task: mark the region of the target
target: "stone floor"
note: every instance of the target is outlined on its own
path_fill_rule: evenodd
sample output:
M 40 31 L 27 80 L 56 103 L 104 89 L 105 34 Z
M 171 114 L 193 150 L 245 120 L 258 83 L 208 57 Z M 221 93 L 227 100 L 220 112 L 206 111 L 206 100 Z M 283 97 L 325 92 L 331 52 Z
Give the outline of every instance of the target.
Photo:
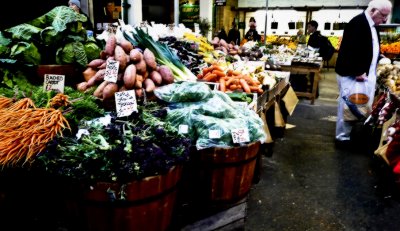
M 250 191 L 245 229 L 249 231 L 276 230 L 358 230 L 400 230 L 400 220 L 398 216 L 400 209 L 400 202 L 397 189 L 386 166 L 377 158 L 366 144 L 370 144 L 371 140 L 360 138 L 359 146 L 348 149 L 340 149 L 335 147 L 334 140 L 336 112 L 336 100 L 338 92 L 336 84 L 336 77 L 333 70 L 328 71 L 324 68 L 320 85 L 320 94 L 314 105 L 310 105 L 310 101 L 306 99 L 301 99 L 294 112 L 288 119 L 288 124 L 292 126 L 284 131 L 284 137 L 276 139 L 271 157 L 263 157 L 261 179 Z

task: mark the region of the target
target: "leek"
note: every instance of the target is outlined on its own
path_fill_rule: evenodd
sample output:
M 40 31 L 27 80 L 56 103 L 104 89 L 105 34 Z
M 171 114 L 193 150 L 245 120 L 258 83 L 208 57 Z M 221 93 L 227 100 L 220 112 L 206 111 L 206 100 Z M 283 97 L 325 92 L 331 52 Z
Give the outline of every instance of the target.
M 153 40 L 154 39 L 141 29 L 140 28 L 136 28 L 131 32 L 133 36 L 129 36 L 127 31 L 124 31 L 124 37 L 133 44 L 136 45 L 136 44 L 144 48 L 147 48 L 154 53 L 156 59 L 159 64 L 168 66 L 173 72 L 175 81 L 196 81 L 196 76 L 181 62 L 176 54 L 171 51 L 167 45 Z

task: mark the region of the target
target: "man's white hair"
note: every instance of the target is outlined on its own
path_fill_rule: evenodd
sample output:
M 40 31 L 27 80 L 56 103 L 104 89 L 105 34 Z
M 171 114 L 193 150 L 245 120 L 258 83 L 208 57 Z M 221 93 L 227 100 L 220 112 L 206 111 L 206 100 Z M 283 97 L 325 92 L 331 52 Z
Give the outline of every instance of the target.
M 387 9 L 391 10 L 392 8 L 392 3 L 388 0 L 371 0 L 368 5 L 368 6 L 367 10 L 370 11 L 373 9 L 379 9 L 377 10 Z

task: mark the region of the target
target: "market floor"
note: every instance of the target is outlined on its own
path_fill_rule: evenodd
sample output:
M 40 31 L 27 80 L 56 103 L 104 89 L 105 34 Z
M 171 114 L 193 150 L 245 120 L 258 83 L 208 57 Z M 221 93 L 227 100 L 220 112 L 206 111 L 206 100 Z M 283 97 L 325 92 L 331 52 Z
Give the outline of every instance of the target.
M 288 119 L 288 124 L 293 125 L 290 129 L 285 129 L 283 138 L 276 139 L 271 157 L 263 156 L 261 179 L 250 191 L 245 229 L 249 231 L 276 230 L 358 230 L 399 230 L 400 222 L 398 215 L 400 211 L 400 205 L 399 194 L 387 168 L 368 148 L 369 141 L 360 142 L 359 148 L 347 149 L 340 149 L 335 147 L 334 140 L 336 112 L 336 98 L 338 93 L 336 83 L 336 77 L 333 71 L 324 69 L 320 83 L 320 95 L 314 105 L 310 105 L 310 100 L 301 99 L 294 112 Z

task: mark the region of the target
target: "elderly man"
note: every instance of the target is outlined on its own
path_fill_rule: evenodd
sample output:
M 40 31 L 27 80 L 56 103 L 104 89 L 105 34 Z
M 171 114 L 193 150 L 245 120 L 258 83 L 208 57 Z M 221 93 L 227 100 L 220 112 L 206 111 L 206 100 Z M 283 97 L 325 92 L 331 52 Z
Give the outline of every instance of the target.
M 341 44 L 335 68 L 340 95 L 338 105 L 338 114 L 336 126 L 336 144 L 350 144 L 350 133 L 356 121 L 349 121 L 344 119 L 344 113 L 345 101 L 343 98 L 349 90 L 349 86 L 354 83 L 355 80 L 367 83 L 368 100 L 367 107 L 371 108 L 373 102 L 376 84 L 376 70 L 380 49 L 380 45 L 379 34 L 375 27 L 380 24 L 385 23 L 392 9 L 392 3 L 387 0 L 371 0 L 367 9 L 362 13 L 354 17 L 345 27 Z

